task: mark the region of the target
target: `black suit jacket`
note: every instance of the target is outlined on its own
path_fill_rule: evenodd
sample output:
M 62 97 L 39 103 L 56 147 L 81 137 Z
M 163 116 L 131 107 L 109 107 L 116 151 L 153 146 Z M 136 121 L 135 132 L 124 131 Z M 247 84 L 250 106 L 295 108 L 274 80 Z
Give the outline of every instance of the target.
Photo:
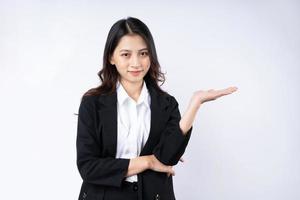
M 115 158 L 117 145 L 117 92 L 112 94 L 89 96 L 84 96 L 79 106 L 77 132 L 76 146 L 77 152 L 77 166 L 80 174 L 83 180 L 79 196 L 80 200 L 84 199 L 88 200 L 93 199 L 104 199 L 105 191 L 113 187 L 121 187 L 127 171 L 130 159 Z M 159 161 L 166 165 L 176 165 L 186 149 L 193 127 L 191 127 L 186 135 L 183 134 L 179 126 L 179 122 L 181 118 L 176 99 L 172 96 L 168 94 L 159 94 L 154 87 L 147 85 L 151 99 L 151 120 L 150 133 L 147 141 L 139 156 L 154 154 Z M 139 199 L 147 200 L 160 199 L 167 199 L 165 200 L 175 199 L 173 188 L 172 176 L 168 177 L 167 174 L 150 170 L 146 170 L 138 175 Z

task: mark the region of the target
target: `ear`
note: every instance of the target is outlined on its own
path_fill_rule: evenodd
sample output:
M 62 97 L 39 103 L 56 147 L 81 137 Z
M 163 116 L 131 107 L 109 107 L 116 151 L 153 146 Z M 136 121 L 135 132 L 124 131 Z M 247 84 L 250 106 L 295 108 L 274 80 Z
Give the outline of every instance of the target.
M 113 57 L 111 56 L 109 61 L 111 65 L 115 65 L 115 63 Z

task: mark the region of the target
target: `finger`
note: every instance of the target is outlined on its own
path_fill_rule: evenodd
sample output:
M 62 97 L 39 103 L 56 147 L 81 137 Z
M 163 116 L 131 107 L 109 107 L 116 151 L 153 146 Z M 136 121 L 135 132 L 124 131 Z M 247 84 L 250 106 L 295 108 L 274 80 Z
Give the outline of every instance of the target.
M 174 176 L 175 175 L 175 171 L 172 166 L 170 169 L 171 174 Z
M 168 166 L 168 169 L 167 167 L 166 172 L 169 176 L 172 175 L 174 176 L 175 174 L 175 172 L 172 166 Z
M 231 93 L 236 91 L 238 88 L 236 87 L 229 87 L 225 89 L 227 93 Z
M 175 171 L 169 171 L 168 173 L 167 171 L 167 175 L 169 178 L 172 174 L 173 177 L 175 173 L 173 172 Z
M 230 94 L 236 91 L 237 89 L 237 87 L 230 87 L 220 90 L 216 91 L 216 96 L 218 97 Z
M 169 178 L 172 174 L 173 177 L 175 174 L 175 172 L 168 172 L 167 175 Z
M 173 175 L 171 176 L 175 176 L 175 171 L 173 169 L 171 174 Z
M 229 87 L 225 89 L 226 92 L 231 93 L 237 91 L 238 88 L 234 86 L 233 87 Z

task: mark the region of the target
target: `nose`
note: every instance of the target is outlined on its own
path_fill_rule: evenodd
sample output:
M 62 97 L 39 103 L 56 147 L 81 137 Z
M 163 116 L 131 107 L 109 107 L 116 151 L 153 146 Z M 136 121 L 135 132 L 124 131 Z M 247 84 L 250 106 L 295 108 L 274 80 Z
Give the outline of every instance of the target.
M 140 59 L 138 55 L 133 55 L 131 58 L 131 66 L 135 68 L 139 68 L 141 64 Z

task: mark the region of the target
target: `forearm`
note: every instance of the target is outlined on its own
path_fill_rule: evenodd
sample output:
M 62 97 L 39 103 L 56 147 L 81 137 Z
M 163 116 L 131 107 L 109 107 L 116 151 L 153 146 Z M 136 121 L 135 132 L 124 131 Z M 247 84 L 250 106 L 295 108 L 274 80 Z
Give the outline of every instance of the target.
M 165 165 L 162 163 L 152 154 L 153 155 L 141 156 L 131 159 L 130 160 L 126 177 L 138 174 L 148 169 L 154 171 L 167 173 L 169 175 L 175 175 L 175 173 L 171 166 Z
M 187 109 L 181 119 L 179 123 L 180 128 L 184 135 L 185 135 L 190 128 L 191 128 L 196 116 L 198 110 L 200 106 L 196 105 L 191 101 Z
M 144 171 L 149 168 L 149 156 L 141 156 L 134 158 L 130 159 L 130 160 L 126 177 L 138 174 Z

